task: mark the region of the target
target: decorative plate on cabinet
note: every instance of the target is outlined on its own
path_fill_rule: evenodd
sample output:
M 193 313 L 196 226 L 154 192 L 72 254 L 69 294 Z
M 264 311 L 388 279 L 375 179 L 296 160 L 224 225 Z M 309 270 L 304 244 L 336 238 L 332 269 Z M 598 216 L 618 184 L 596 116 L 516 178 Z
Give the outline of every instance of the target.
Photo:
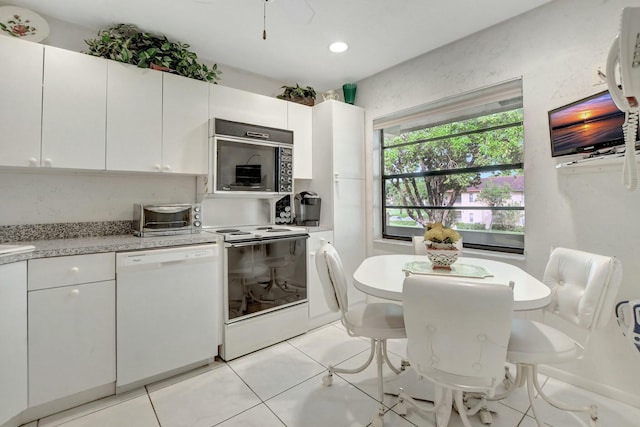
M 0 9 L 0 34 L 7 36 L 12 36 L 18 38 L 35 42 L 39 42 L 45 39 L 49 33 L 49 26 L 45 19 L 36 13 L 27 9 L 11 6 L 2 6 Z

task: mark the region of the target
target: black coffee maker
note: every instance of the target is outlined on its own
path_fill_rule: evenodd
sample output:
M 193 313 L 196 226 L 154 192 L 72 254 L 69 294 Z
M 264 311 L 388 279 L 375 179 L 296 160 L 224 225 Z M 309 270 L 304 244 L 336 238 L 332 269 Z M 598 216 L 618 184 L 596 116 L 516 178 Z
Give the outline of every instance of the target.
M 295 210 L 296 214 L 295 221 L 296 225 L 309 226 L 319 226 L 321 203 L 321 199 L 316 192 L 304 191 L 295 195 Z

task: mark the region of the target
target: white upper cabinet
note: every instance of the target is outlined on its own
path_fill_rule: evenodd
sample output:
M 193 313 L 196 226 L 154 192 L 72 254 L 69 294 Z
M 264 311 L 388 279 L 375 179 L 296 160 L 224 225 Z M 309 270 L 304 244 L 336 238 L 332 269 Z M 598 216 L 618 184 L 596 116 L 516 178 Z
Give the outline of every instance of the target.
M 211 84 L 210 87 L 210 109 L 211 117 L 240 122 L 264 126 L 282 129 L 287 129 L 287 101 L 223 86 Z
M 332 104 L 333 114 L 332 131 L 334 136 L 333 153 L 333 166 L 334 178 L 338 179 L 343 178 L 347 178 L 364 179 L 364 110 L 342 102 L 330 101 Z
M 307 106 L 291 102 L 287 102 L 288 116 L 288 129 L 294 131 L 294 179 L 312 179 L 312 108 Z
M 48 46 L 45 46 L 42 113 L 42 165 L 48 167 L 105 170 L 106 90 L 107 82 L 107 61 L 101 58 Z
M 214 85 L 202 81 L 164 73 L 163 78 L 163 102 L 162 171 L 166 172 L 203 175 L 208 174 L 208 129 L 209 107 L 209 87 Z
M 114 61 L 107 61 L 108 65 L 106 141 L 106 169 L 124 171 L 160 171 L 162 164 L 162 107 L 163 73 L 152 70 L 139 68 L 135 66 Z
M 41 111 L 42 91 L 43 45 L 8 37 L 0 37 L 0 98 L 3 104 L 0 122 L 0 164 L 4 166 L 39 166 L 40 158 Z

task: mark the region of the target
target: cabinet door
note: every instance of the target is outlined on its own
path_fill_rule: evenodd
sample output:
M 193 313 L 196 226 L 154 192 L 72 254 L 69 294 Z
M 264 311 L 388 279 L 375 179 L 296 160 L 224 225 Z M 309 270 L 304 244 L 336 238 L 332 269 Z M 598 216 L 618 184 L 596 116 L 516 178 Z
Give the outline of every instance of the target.
M 308 279 L 307 284 L 308 288 L 309 312 L 309 328 L 312 329 L 336 320 L 340 318 L 340 311 L 335 312 L 329 309 L 324 292 L 322 283 L 321 283 L 316 269 L 315 260 L 317 250 L 326 242 L 333 244 L 333 231 L 319 232 L 311 233 L 308 242 L 308 264 L 307 268 L 308 274 Z
M 106 87 L 107 81 L 107 61 L 101 58 L 52 47 L 45 45 L 42 122 L 42 165 L 64 168 L 91 169 L 105 170 Z
M 219 85 L 211 85 L 210 108 L 212 117 L 228 120 L 283 129 L 287 129 L 287 101 Z
M 163 73 L 163 144 L 162 148 L 163 172 L 167 172 L 204 175 L 208 173 L 208 158 L 207 154 L 208 144 L 209 92 L 210 83 L 165 73 Z
M 0 37 L 0 63 L 2 67 L 0 82 L 0 99 L 3 103 L 2 114 L 0 114 L 0 165 L 5 166 L 38 166 L 40 161 L 40 148 L 42 92 L 43 45 L 8 37 Z
M 108 65 L 106 142 L 106 170 L 141 171 L 161 171 L 162 153 L 162 73 L 154 70 L 144 69 L 114 61 L 107 61 Z
M 334 183 L 334 246 L 340 255 L 344 269 L 351 285 L 354 272 L 366 256 L 365 209 L 365 195 L 364 180 L 356 179 L 341 179 Z M 349 292 L 349 305 L 364 301 L 365 295 L 350 285 Z
M 28 292 L 29 368 L 29 406 L 34 406 L 115 381 L 115 280 Z
M 333 101 L 333 169 L 334 175 L 338 174 L 337 178 L 357 178 L 364 179 L 364 109 L 343 103 Z
M 20 262 L 0 266 L 0 403 L 0 426 L 27 408 L 27 323 L 26 262 Z
M 312 111 L 311 107 L 291 102 L 287 102 L 288 112 L 288 129 L 294 131 L 294 178 L 299 179 L 312 179 Z

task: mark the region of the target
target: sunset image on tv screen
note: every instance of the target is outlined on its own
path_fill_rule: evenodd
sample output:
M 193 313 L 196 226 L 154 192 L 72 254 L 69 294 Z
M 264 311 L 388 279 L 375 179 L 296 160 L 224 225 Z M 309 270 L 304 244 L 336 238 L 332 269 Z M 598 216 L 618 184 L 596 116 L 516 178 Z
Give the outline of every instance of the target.
M 614 104 L 608 92 L 597 96 L 550 112 L 549 116 L 551 132 L 551 138 L 553 155 L 569 154 L 583 151 L 587 151 L 591 148 L 610 142 L 623 140 L 622 125 L 624 121 L 624 114 Z

